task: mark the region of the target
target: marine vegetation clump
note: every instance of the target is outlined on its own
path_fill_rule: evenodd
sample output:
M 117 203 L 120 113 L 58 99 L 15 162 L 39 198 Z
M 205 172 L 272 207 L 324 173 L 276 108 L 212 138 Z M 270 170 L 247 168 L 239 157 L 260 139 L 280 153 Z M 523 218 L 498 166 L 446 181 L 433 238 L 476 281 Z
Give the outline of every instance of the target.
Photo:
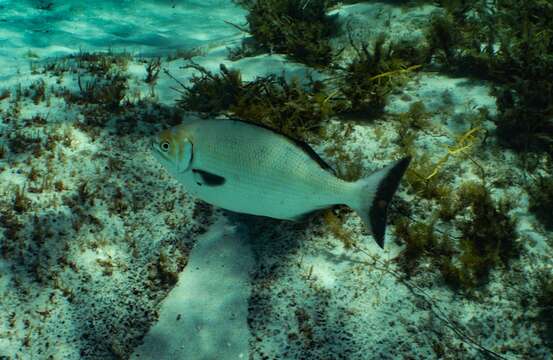
M 13 154 L 21 154 L 26 153 L 35 154 L 39 154 L 43 145 L 41 138 L 37 133 L 26 131 L 24 127 L 13 132 L 9 137 L 7 143 L 7 149 Z
M 33 101 L 34 104 L 37 105 L 44 100 L 45 100 L 46 96 L 46 85 L 43 79 L 40 79 L 30 85 L 29 90 L 31 93 L 30 97 Z
M 492 269 L 502 266 L 507 268 L 510 261 L 520 254 L 520 245 L 516 242 L 517 234 L 514 222 L 508 215 L 509 205 L 503 201 L 494 201 L 488 189 L 479 182 L 466 182 L 448 196 L 440 205 L 447 204 L 448 219 L 442 218 L 440 209 L 432 213 L 427 222 L 414 222 L 400 218 L 394 223 L 396 236 L 405 244 L 405 248 L 398 261 L 407 275 L 415 274 L 423 261 L 429 262 L 434 268 L 440 272 L 445 283 L 454 289 L 469 292 L 480 286 L 485 285 Z
M 498 116 L 496 121 L 497 133 L 502 144 L 518 151 L 546 152 L 553 156 L 553 80 L 539 79 L 526 80 L 518 78 L 512 83 L 503 87 L 499 87 L 496 91 L 498 110 Z M 553 71 L 553 60 L 549 71 Z
M 418 155 L 413 146 L 416 134 L 413 129 L 424 129 L 429 126 L 428 114 L 421 105 L 414 103 L 406 113 L 397 116 L 400 125 L 398 133 L 398 139 L 402 153 L 413 156 L 414 160 L 405 175 L 406 182 L 417 195 L 430 200 L 436 200 L 440 203 L 447 203 L 450 208 L 452 202 L 447 202 L 451 194 L 451 187 L 448 183 L 452 180 L 452 173 L 446 169 L 453 162 L 470 160 L 477 168 L 481 177 L 485 177 L 482 166 L 473 158 L 472 154 L 485 138 L 485 131 L 480 125 L 485 116 L 487 116 L 486 112 L 481 112 L 471 120 L 471 128 L 457 136 L 452 145 L 446 145 L 442 156 L 437 160 L 431 160 L 429 153 Z M 447 217 L 444 210 L 440 216 Z
M 79 94 L 77 95 L 76 102 L 86 104 L 97 104 L 109 111 L 117 111 L 122 109 L 122 105 L 125 98 L 128 87 L 127 83 L 128 77 L 127 75 L 119 71 L 114 71 L 105 74 L 102 76 L 97 76 L 87 80 L 83 80 L 82 76 L 78 76 L 78 80 Z
M 398 257 L 398 261 L 405 274 L 409 277 L 413 275 L 419 270 L 419 266 L 423 259 L 429 260 L 433 262 L 439 261 L 446 258 L 452 254 L 451 246 L 447 238 L 442 237 L 435 229 L 435 219 L 427 223 L 423 222 L 412 222 L 406 218 L 398 218 L 395 224 L 395 235 L 406 245 L 400 257 Z
M 490 62 L 488 61 L 490 53 L 493 49 L 493 40 L 496 38 L 486 38 L 479 33 L 483 30 L 475 28 L 478 26 L 476 22 L 469 22 L 459 14 L 463 11 L 468 11 L 464 7 L 462 11 L 452 8 L 450 13 L 442 14 L 432 17 L 430 23 L 426 36 L 427 43 L 426 56 L 428 62 L 434 65 L 438 65 L 448 72 L 461 75 L 470 75 L 488 79 L 490 76 Z M 478 30 L 478 36 L 474 35 Z M 466 20 L 460 20 L 461 17 Z
M 248 27 L 247 32 L 252 35 L 260 47 L 267 51 L 286 54 L 295 60 L 313 66 L 326 66 L 332 61 L 333 55 L 329 40 L 336 30 L 335 17 L 327 16 L 326 11 L 330 1 L 324 0 L 244 0 L 236 2 L 245 7 L 250 12 L 247 16 Z
M 550 21 L 553 16 L 553 2 L 536 0 L 521 2 L 510 0 L 498 1 L 498 11 L 501 15 L 497 21 L 501 21 L 508 25 L 501 39 L 498 54 L 497 64 L 494 69 L 503 86 L 499 87 L 496 92 L 499 117 L 497 121 L 498 133 L 503 143 L 517 150 L 526 151 L 546 151 L 553 156 L 553 79 L 551 75 L 553 71 L 553 28 Z
M 238 103 L 238 98 L 243 96 L 245 84 L 241 78 L 240 70 L 229 69 L 223 64 L 220 65 L 220 74 L 215 74 L 198 64 L 192 62 L 184 67 L 197 70 L 199 74 L 193 74 L 190 80 L 191 86 L 187 87 L 182 84 L 182 97 L 177 101 L 178 106 L 186 110 L 199 112 L 208 115 L 216 115 L 228 111 L 230 107 Z
M 427 154 L 423 154 L 414 158 L 410 166 L 404 175 L 405 180 L 409 187 L 408 189 L 413 192 L 418 196 L 425 199 L 434 199 L 447 198 L 451 191 L 447 181 L 452 177 L 450 173 L 443 171 L 436 176 L 431 177 L 428 175 L 432 174 L 436 167 Z
M 382 114 L 387 100 L 387 96 L 399 87 L 406 79 L 405 75 L 421 66 L 412 62 L 419 57 L 413 54 L 408 44 L 397 44 L 387 43 L 384 35 L 378 36 L 370 50 L 368 43 L 355 44 L 351 36 L 351 32 L 348 32 L 350 43 L 356 54 L 356 58 L 343 69 L 339 90 L 348 103 L 343 111 L 370 117 L 376 117 Z
M 540 176 L 528 187 L 529 201 L 529 209 L 544 226 L 548 230 L 553 230 L 553 179 L 550 174 L 549 176 Z
M 287 82 L 284 76 L 271 75 L 257 78 L 250 82 L 242 81 L 240 72 L 221 65 L 219 74 L 215 74 L 197 64 L 193 63 L 186 66 L 198 70 L 200 75 L 194 75 L 191 79 L 192 86 L 183 86 L 182 96 L 177 105 L 188 111 L 196 111 L 211 116 L 221 114 L 235 116 L 248 121 L 270 127 L 296 139 L 304 139 L 311 134 L 315 134 L 323 130 L 323 124 L 334 112 L 333 102 L 329 101 L 324 84 L 312 80 L 305 85 L 296 80 Z
M 537 279 L 538 289 L 534 296 L 535 306 L 537 310 L 536 320 L 538 320 L 541 328 L 538 332 L 541 336 L 546 345 L 553 349 L 553 273 L 549 270 L 542 270 L 537 273 Z
M 432 22 L 427 35 L 429 57 L 434 64 L 441 66 L 443 70 L 494 81 L 495 85 L 495 94 L 497 98 L 498 115 L 496 119 L 497 133 L 503 144 L 518 151 L 543 151 L 553 154 L 553 80 L 550 75 L 553 70 L 553 28 L 550 24 L 550 20 L 553 16 L 553 4 L 549 1 L 534 0 L 521 2 L 512 0 L 502 0 L 491 2 L 477 0 L 472 2 L 462 1 L 442 1 L 442 5 L 446 8 L 447 14 L 436 17 Z
M 359 180 L 364 175 L 362 166 L 358 166 L 365 160 L 365 155 L 360 148 L 352 149 L 347 149 L 347 143 L 351 140 L 351 135 L 354 130 L 352 123 L 346 123 L 342 126 L 334 127 L 327 127 L 323 136 L 328 139 L 333 139 L 328 144 L 324 150 L 324 153 L 328 159 L 332 159 L 334 170 L 339 178 L 351 182 Z
M 338 239 L 342 242 L 345 249 L 352 249 L 355 243 L 354 236 L 351 232 L 345 228 L 343 220 L 340 216 L 334 213 L 332 209 L 326 209 L 323 214 L 323 219 L 324 223 L 332 234 Z
M 159 73 L 161 69 L 161 58 L 157 57 L 157 58 L 150 59 L 150 60 L 146 62 L 145 68 L 146 72 L 146 78 L 143 80 L 148 84 L 153 85 L 156 83 L 159 76 Z
M 126 94 L 128 87 L 128 76 L 126 72 L 127 65 L 131 58 L 130 54 L 109 52 L 103 53 L 90 53 L 81 51 L 81 52 L 68 58 L 75 63 L 73 71 L 77 73 L 77 85 L 79 89 L 77 93 L 67 91 L 63 94 L 66 102 L 84 105 L 99 105 L 105 110 L 115 112 L 122 110 L 125 102 Z
M 511 259 L 518 257 L 520 250 L 520 245 L 516 242 L 517 234 L 515 223 L 508 215 L 511 206 L 505 201 L 495 202 L 492 198 L 489 190 L 479 182 L 465 182 L 457 192 L 456 205 L 460 218 L 456 224 L 462 235 L 459 242 L 461 252 L 459 259 L 460 264 L 454 272 L 449 274 L 448 281 L 467 287 L 472 287 L 480 285 L 486 281 L 491 269 L 500 264 L 507 267 Z
M 21 213 L 25 212 L 29 209 L 31 205 L 31 201 L 26 195 L 26 189 L 18 186 L 15 189 L 14 199 L 13 204 L 13 208 L 17 213 Z
M 416 158 L 416 152 L 414 145 L 418 132 L 424 130 L 430 129 L 431 125 L 430 119 L 433 113 L 427 111 L 426 107 L 422 101 L 417 101 L 410 104 L 408 111 L 396 115 L 392 115 L 399 125 L 397 129 L 397 141 L 403 155 L 409 155 Z
M 102 52 L 89 52 L 81 50 L 80 52 L 69 57 L 69 59 L 74 59 L 78 69 L 81 69 L 90 74 L 102 76 L 114 69 L 118 69 L 122 71 L 126 70 L 128 65 L 132 58 L 132 54 L 124 52 L 118 53 L 112 51 Z
M 0 205 L 0 231 L 2 231 L 5 240 L 0 243 L 0 256 L 5 259 L 11 258 L 16 251 L 16 245 L 22 237 L 22 231 L 25 227 L 25 223 L 20 220 L 12 206 L 3 202 Z

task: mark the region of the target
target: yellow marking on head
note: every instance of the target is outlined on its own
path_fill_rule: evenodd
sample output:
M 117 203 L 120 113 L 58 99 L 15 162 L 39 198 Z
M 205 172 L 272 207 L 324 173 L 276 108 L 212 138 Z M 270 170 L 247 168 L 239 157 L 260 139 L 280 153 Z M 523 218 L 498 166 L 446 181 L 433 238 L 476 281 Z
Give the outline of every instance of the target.
M 159 161 L 169 169 L 179 172 L 186 171 L 190 166 L 193 156 L 192 143 L 189 138 L 186 129 L 182 126 L 178 126 L 159 133 L 153 145 L 154 155 Z
M 166 143 L 169 147 L 165 153 L 168 158 L 175 158 L 175 156 L 177 152 L 178 147 L 178 143 L 173 135 L 172 130 L 164 130 L 159 134 L 158 139 L 160 149 L 164 149 L 163 148 Z
M 177 140 L 181 140 L 184 138 L 189 138 L 189 133 L 187 130 L 185 125 L 179 125 L 174 127 L 169 130 Z
M 190 138 L 189 134 L 184 125 L 180 125 L 168 130 L 167 131 L 171 134 L 167 135 L 171 137 L 171 138 L 174 149 L 174 154 L 178 160 L 182 160 L 186 154 L 184 154 L 185 148 L 184 144 L 190 142 Z

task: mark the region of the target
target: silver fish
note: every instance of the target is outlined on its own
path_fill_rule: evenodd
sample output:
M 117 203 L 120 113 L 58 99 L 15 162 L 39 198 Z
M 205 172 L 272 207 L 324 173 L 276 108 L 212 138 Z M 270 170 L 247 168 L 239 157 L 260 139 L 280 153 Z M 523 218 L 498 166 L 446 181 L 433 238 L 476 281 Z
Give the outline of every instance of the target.
M 387 207 L 410 161 L 410 157 L 406 157 L 387 166 L 358 181 L 350 182 L 340 179 L 331 168 L 306 144 L 285 136 L 265 127 L 234 119 L 218 119 L 206 120 L 196 119 L 160 133 L 151 143 L 153 156 L 194 196 L 219 207 L 237 212 L 290 220 L 297 220 L 314 211 L 340 204 L 348 205 L 359 215 L 372 233 L 379 246 L 384 247 Z

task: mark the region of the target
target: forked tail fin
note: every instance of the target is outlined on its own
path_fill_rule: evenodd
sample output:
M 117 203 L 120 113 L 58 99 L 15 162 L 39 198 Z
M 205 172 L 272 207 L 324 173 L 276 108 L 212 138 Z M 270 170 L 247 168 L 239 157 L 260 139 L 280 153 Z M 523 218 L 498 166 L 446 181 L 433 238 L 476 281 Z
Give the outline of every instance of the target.
M 356 197 L 350 205 L 359 215 L 370 230 L 378 245 L 383 249 L 385 237 L 386 219 L 388 206 L 399 185 L 401 179 L 411 161 L 411 157 L 405 157 L 375 172 L 368 177 L 358 181 L 358 191 Z

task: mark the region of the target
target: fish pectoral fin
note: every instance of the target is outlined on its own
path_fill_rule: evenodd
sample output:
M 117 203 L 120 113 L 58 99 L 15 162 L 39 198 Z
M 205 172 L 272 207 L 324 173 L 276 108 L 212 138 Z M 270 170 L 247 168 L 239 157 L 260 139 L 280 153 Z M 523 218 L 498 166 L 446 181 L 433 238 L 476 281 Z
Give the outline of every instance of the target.
M 210 186 L 214 187 L 223 185 L 226 181 L 225 177 L 220 176 L 203 170 L 197 169 L 192 169 L 196 183 L 199 185 L 203 185 Z

